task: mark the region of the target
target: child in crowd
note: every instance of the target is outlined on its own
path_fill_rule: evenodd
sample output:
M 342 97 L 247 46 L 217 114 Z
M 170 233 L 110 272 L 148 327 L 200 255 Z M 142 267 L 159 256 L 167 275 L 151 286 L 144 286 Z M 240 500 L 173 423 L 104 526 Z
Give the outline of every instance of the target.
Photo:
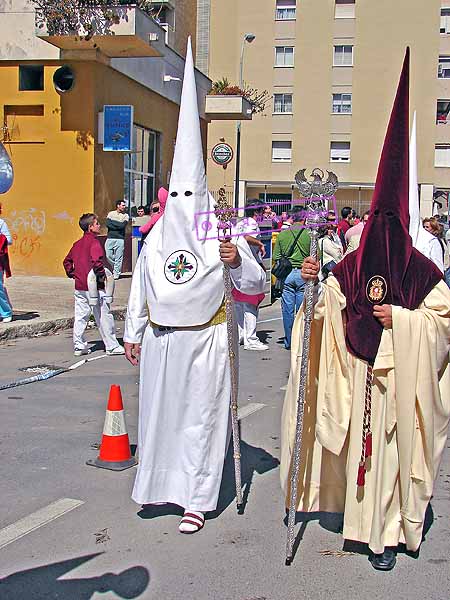
M 91 352 L 85 337 L 85 332 L 91 313 L 91 307 L 98 328 L 108 355 L 124 355 L 124 349 L 119 343 L 115 334 L 115 325 L 113 316 L 110 312 L 110 306 L 103 288 L 106 277 L 104 263 L 104 251 L 97 237 L 100 227 L 97 215 L 90 213 L 84 213 L 79 220 L 79 226 L 85 234 L 72 247 L 63 262 L 64 269 L 68 277 L 75 280 L 75 313 L 73 334 L 74 350 L 74 356 L 80 356 Z M 89 304 L 89 298 L 87 276 L 92 269 L 97 277 L 99 292 L 99 303 L 92 307 Z

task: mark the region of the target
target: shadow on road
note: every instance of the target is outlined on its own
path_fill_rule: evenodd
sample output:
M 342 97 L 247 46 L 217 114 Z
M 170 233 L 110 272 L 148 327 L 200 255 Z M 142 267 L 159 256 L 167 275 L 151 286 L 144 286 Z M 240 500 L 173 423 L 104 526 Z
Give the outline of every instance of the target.
M 296 512 L 296 524 L 301 523 L 294 542 L 293 553 L 294 558 L 304 536 L 308 524 L 312 521 L 318 521 L 320 526 L 329 531 L 335 533 L 342 533 L 343 529 L 343 514 L 339 513 L 311 512 L 313 513 Z M 343 543 L 343 551 L 356 553 L 370 557 L 372 553 L 367 544 L 361 542 L 345 539 Z M 426 540 L 426 535 L 432 526 L 434 519 L 433 509 L 430 502 L 426 510 L 422 538 L 422 542 Z M 397 553 L 404 554 L 415 559 L 419 558 L 420 548 L 416 551 L 408 551 L 404 543 L 400 543 L 396 550 Z M 288 517 L 287 513 L 283 523 L 287 526 Z
M 242 479 L 244 510 L 248 501 L 255 472 L 259 474 L 263 474 L 278 467 L 279 461 L 265 450 L 261 448 L 254 447 L 241 440 L 241 473 Z M 236 498 L 234 467 L 234 462 L 232 452 L 232 445 L 231 443 L 225 461 L 217 509 L 214 511 L 207 513 L 205 519 L 209 520 L 217 518 Z M 141 511 L 137 512 L 139 517 L 145 519 L 152 519 L 158 517 L 170 515 L 175 515 L 182 516 L 184 511 L 181 507 L 171 504 L 166 504 L 161 506 L 149 505 L 143 506 Z
M 76 568 L 103 553 L 91 554 L 17 572 L 0 579 L 0 599 L 5 600 L 90 600 L 96 592 L 101 593 L 112 591 L 121 599 L 133 599 L 138 597 L 147 589 L 150 579 L 149 571 L 140 565 L 125 570 L 118 574 L 106 573 L 100 576 L 87 578 L 77 578 L 60 580 L 59 578 Z
M 241 472 L 243 492 L 243 510 L 245 510 L 250 494 L 255 472 L 259 474 L 263 474 L 278 467 L 279 461 L 264 449 L 252 446 L 241 440 Z M 236 498 L 234 463 L 232 449 L 232 444 L 230 444 L 225 462 L 217 509 L 207 514 L 206 519 L 213 519 L 218 517 Z

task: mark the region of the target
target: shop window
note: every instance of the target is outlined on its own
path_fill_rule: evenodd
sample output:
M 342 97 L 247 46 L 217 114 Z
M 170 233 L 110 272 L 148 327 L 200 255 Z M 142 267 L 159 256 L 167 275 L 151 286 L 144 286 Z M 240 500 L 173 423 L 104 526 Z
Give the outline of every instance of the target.
M 292 158 L 292 141 L 272 141 L 272 162 L 291 162 Z
M 331 142 L 330 147 L 330 162 L 350 162 L 350 142 Z
M 41 65 L 20 65 L 19 68 L 19 91 L 44 91 L 44 67 Z
M 155 180 L 156 174 L 158 134 L 155 132 L 136 125 L 133 125 L 133 151 L 125 154 L 124 165 L 124 197 L 128 203 L 131 214 L 135 217 L 137 208 L 139 205 L 149 205 L 155 197 Z

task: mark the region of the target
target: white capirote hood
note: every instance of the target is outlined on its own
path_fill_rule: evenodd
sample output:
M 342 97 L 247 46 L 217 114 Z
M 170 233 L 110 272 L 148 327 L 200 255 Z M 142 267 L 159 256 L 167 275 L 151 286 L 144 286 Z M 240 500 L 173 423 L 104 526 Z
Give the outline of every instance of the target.
M 214 201 L 208 193 L 204 163 L 197 95 L 190 37 L 188 41 L 176 143 L 167 201 L 163 217 L 156 224 L 146 239 L 148 262 L 148 298 L 151 321 L 159 325 L 177 327 L 202 325 L 210 321 L 220 307 L 224 295 L 223 276 L 223 265 L 219 257 L 219 241 L 211 238 L 217 230 L 217 220 L 214 214 L 198 217 L 199 213 L 214 211 Z
M 416 112 L 414 112 L 409 151 L 409 212 L 410 216 L 409 233 L 412 239 L 413 246 L 428 258 L 434 262 L 443 271 L 442 251 L 438 239 L 432 234 L 424 229 L 420 215 L 418 187 L 417 162 L 417 135 Z

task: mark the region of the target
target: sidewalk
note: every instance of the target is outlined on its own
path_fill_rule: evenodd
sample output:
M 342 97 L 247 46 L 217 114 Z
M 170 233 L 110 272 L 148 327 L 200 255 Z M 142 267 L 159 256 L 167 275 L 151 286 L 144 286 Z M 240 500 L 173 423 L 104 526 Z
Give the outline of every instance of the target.
M 0 343 L 19 337 L 30 337 L 40 335 L 49 335 L 59 330 L 71 328 L 73 324 L 73 295 L 74 285 L 73 280 L 61 277 L 13 276 L 5 282 L 8 293 L 13 306 L 14 318 L 11 323 L 0 323 Z M 123 320 L 127 304 L 131 280 L 131 274 L 125 274 L 116 283 L 112 312 L 117 320 Z

